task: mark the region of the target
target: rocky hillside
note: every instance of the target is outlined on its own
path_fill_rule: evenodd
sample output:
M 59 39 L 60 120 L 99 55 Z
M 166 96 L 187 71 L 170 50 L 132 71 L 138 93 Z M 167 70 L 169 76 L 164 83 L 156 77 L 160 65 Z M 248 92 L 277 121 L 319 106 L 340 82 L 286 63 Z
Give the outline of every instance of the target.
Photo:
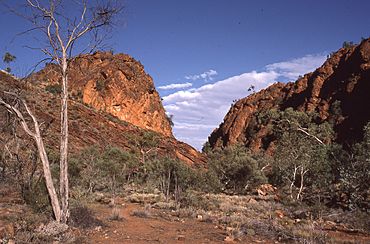
M 337 134 L 337 140 L 341 143 L 349 144 L 362 138 L 362 131 L 364 126 L 370 119 L 370 38 L 362 41 L 359 45 L 343 48 L 336 52 L 331 54 L 322 66 L 311 73 L 305 75 L 293 83 L 276 83 L 267 88 L 240 100 L 235 103 L 225 117 L 223 123 L 210 134 L 209 141 L 211 147 L 222 147 L 242 143 L 253 150 L 268 149 L 269 145 L 263 142 L 269 134 L 269 129 L 265 126 L 256 123 L 258 114 L 273 108 L 281 110 L 291 107 L 300 111 L 315 111 L 319 114 L 321 121 L 331 121 Z
M 186 144 L 178 141 L 172 136 L 166 136 L 148 129 L 144 129 L 125 121 L 121 120 L 107 112 L 96 109 L 76 100 L 69 100 L 69 124 L 70 128 L 69 147 L 72 154 L 77 153 L 86 148 L 91 146 L 99 148 L 103 148 L 109 145 L 140 153 L 143 150 L 148 150 L 147 145 L 154 148 L 150 152 L 163 157 L 177 158 L 191 166 L 202 167 L 205 163 L 205 158 L 197 150 Z M 0 71 L 0 96 L 7 97 L 1 92 L 6 91 L 15 91 L 20 92 L 21 96 L 25 98 L 29 106 L 35 113 L 37 118 L 42 125 L 41 129 L 43 133 L 46 145 L 49 150 L 57 151 L 59 146 L 60 120 L 59 110 L 60 106 L 59 94 L 55 94 L 45 91 L 46 87 L 35 85 L 29 82 L 20 81 L 5 73 Z M 11 119 L 4 108 L 0 106 L 0 145 L 3 149 L 6 138 L 10 138 L 11 128 Z M 30 138 L 19 128 L 18 137 L 30 142 Z M 161 107 L 158 113 L 164 110 Z M 158 96 L 156 91 L 153 96 Z M 170 134 L 170 129 L 166 134 Z
M 104 111 L 132 124 L 144 129 L 149 129 L 167 136 L 172 136 L 172 132 L 170 124 L 167 118 L 158 93 L 155 88 L 151 77 L 145 73 L 143 65 L 128 55 L 124 54 L 118 54 L 114 55 L 109 52 L 97 52 L 92 55 L 81 55 L 73 59 L 70 64 L 69 80 L 72 97 L 98 110 Z M 57 67 L 54 65 L 47 65 L 43 70 L 31 76 L 28 80 L 33 84 L 37 84 L 51 91 L 57 92 L 57 88 L 60 77 L 56 71 Z

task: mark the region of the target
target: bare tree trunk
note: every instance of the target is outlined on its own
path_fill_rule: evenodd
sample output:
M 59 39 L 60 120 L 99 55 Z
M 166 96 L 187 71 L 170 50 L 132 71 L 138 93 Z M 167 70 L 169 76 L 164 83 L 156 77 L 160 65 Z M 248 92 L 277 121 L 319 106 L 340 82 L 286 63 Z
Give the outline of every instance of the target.
M 169 170 L 168 173 L 167 184 L 166 197 L 166 201 L 167 201 L 169 200 L 170 190 L 171 174 L 171 170 Z
M 50 199 L 54 215 L 57 222 L 61 222 L 61 210 L 58 198 L 53 182 L 50 167 L 50 165 L 43 141 L 41 136 L 40 129 L 38 122 L 35 116 L 34 116 L 24 100 L 19 99 L 24 106 L 28 114 L 31 118 L 33 122 L 35 131 L 33 133 L 29 128 L 23 115 L 16 107 L 12 106 L 4 101 L 0 97 L 0 105 L 4 106 L 15 115 L 19 119 L 23 129 L 29 135 L 34 138 L 36 143 L 39 154 L 43 167 L 43 172 L 47 189 Z M 16 94 L 8 93 L 14 96 L 18 98 Z
M 142 155 L 142 157 L 141 162 L 143 166 L 145 163 L 145 153 L 143 149 L 140 150 L 140 151 Z
M 179 202 L 180 194 L 180 188 L 178 184 L 178 178 L 176 173 L 175 175 L 175 179 L 174 177 L 175 183 L 175 202 L 177 203 Z
M 62 87 L 61 110 L 61 131 L 60 164 L 60 186 L 61 208 L 61 223 L 67 223 L 69 216 L 69 193 L 68 170 L 68 84 L 67 63 L 67 59 L 65 54 L 62 61 Z
M 94 34 L 92 41 L 94 50 L 101 41 L 97 32 L 98 29 L 112 26 L 114 21 L 114 17 L 121 13 L 122 9 L 120 1 L 110 1 L 112 0 L 99 1 L 94 5 L 88 7 L 86 0 L 67 2 L 80 10 L 79 16 L 74 13 L 65 13 L 65 10 L 59 0 L 40 1 L 36 0 L 26 0 L 27 5 L 31 11 L 26 10 L 25 14 L 21 13 L 19 15 L 30 21 L 33 27 L 24 33 L 37 30 L 45 36 L 48 43 L 47 47 L 32 48 L 38 49 L 47 56 L 61 68 L 62 82 L 61 107 L 60 167 L 60 193 L 61 205 L 60 222 L 67 223 L 69 216 L 69 193 L 68 170 L 68 71 L 68 59 L 72 54 L 73 47 L 76 41 L 90 33 Z
M 296 166 L 294 166 L 294 169 L 293 178 L 290 185 L 290 193 L 292 200 L 293 198 L 293 189 L 296 178 L 296 175 L 298 167 Z
M 301 166 L 301 170 L 300 175 L 301 175 L 300 184 L 300 188 L 296 199 L 299 200 L 301 196 L 304 185 L 304 176 L 308 171 L 309 170 L 304 170 L 304 168 L 305 167 Z
M 113 207 L 115 206 L 115 202 L 116 190 L 116 176 L 114 173 L 112 176 L 112 196 L 111 203 Z
M 43 169 L 46 185 L 48 191 L 56 221 L 59 222 L 61 221 L 61 209 L 59 203 L 59 202 L 55 188 L 53 182 L 50 169 L 50 165 L 45 149 L 42 139 L 39 135 L 35 138 L 36 142 L 39 153 L 39 155 L 43 165 Z M 38 127 L 36 127 L 36 130 L 38 130 Z

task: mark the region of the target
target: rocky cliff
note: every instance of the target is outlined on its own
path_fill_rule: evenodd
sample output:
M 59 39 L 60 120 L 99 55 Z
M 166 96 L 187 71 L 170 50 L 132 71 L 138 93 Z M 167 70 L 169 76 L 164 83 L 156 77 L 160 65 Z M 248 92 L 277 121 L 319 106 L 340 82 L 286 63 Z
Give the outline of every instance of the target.
M 293 83 L 276 83 L 267 88 L 240 100 L 235 103 L 225 117 L 223 123 L 210 134 L 209 141 L 211 147 L 222 147 L 242 143 L 253 150 L 268 149 L 268 145 L 264 145 L 263 140 L 269 134 L 269 130 L 266 126 L 258 125 L 256 117 L 259 113 L 273 108 L 283 110 L 290 107 L 300 111 L 315 111 L 319 114 L 321 121 L 329 120 L 333 122 L 338 142 L 343 143 L 351 143 L 362 138 L 362 131 L 364 126 L 370 119 L 370 38 L 362 41 L 359 45 L 343 48 L 336 52 L 331 54 L 322 66 L 311 73 L 305 75 Z M 339 115 L 333 110 L 340 111 Z
M 114 55 L 109 52 L 97 52 L 91 55 L 81 55 L 70 61 L 69 80 L 70 93 L 75 100 L 79 100 L 88 105 L 98 110 L 106 112 L 120 119 L 144 129 L 148 129 L 162 134 L 166 136 L 172 136 L 172 132 L 170 124 L 167 118 L 158 93 L 155 88 L 151 77 L 145 72 L 142 64 L 126 54 L 118 54 Z M 60 79 L 55 65 L 47 65 L 44 69 L 33 75 L 28 79 L 31 83 L 40 85 L 49 90 L 58 91 L 57 87 Z
M 110 145 L 141 154 L 140 144 L 146 143 L 147 138 L 155 138 L 155 145 L 151 145 L 153 148 L 152 152 L 161 157 L 177 158 L 185 163 L 194 167 L 204 167 L 206 161 L 205 156 L 200 153 L 195 149 L 185 143 L 177 141 L 172 135 L 170 128 L 160 125 L 160 121 L 168 122 L 164 117 L 164 111 L 159 100 L 158 94 L 155 91 L 152 93 L 154 106 L 161 106 L 155 111 L 147 112 L 147 116 L 141 115 L 137 115 L 136 119 L 143 118 L 147 118 L 146 122 L 137 121 L 141 126 L 125 121 L 121 120 L 109 113 L 109 110 L 99 110 L 91 106 L 86 104 L 78 99 L 69 99 L 69 148 L 71 154 L 78 153 L 85 148 L 90 147 L 103 148 Z M 60 123 L 60 99 L 58 95 L 58 90 L 50 90 L 49 85 L 42 82 L 34 83 L 30 82 L 30 79 L 23 81 L 17 79 L 4 72 L 0 71 L 0 96 L 7 97 L 4 91 L 14 91 L 20 94 L 27 102 L 29 106 L 35 114 L 42 128 L 45 144 L 49 150 L 59 151 L 59 147 Z M 0 146 L 2 149 L 7 138 L 13 133 L 10 122 L 13 119 L 8 114 L 4 107 L 0 107 Z M 42 78 L 51 81 L 55 79 L 53 71 L 54 67 L 49 66 L 31 78 L 33 79 Z M 132 93 L 136 90 L 142 90 L 142 93 L 136 94 L 130 94 L 126 97 L 138 97 L 138 102 L 143 101 L 143 97 L 150 97 L 148 90 L 152 83 L 149 82 L 144 88 L 131 88 Z M 152 127 L 141 128 L 148 124 L 150 114 L 154 114 L 158 115 L 158 127 L 154 127 L 155 123 L 151 123 Z M 20 128 L 17 133 L 19 138 L 26 141 L 30 141 L 32 147 L 32 140 Z M 115 93 L 110 86 L 114 84 L 109 83 L 107 90 L 111 93 Z M 86 80 L 90 80 L 89 78 L 81 79 L 81 84 L 87 84 Z M 111 67 L 106 67 L 107 73 L 114 72 Z M 96 59 L 100 54 L 96 54 L 88 58 Z M 109 82 L 115 82 L 115 75 Z M 109 100 L 108 98 L 101 97 L 102 101 Z M 73 71 L 70 76 L 74 78 L 74 72 L 78 71 Z M 72 88 L 72 93 L 76 92 L 76 88 Z M 80 86 L 85 88 L 84 92 L 89 91 L 84 86 Z M 143 73 L 141 74 L 145 77 L 150 77 Z M 150 107 L 150 101 L 145 104 Z M 153 128 L 159 128 L 156 133 Z M 132 86 L 139 86 L 135 82 Z M 132 107 L 139 107 L 136 103 Z M 128 110 L 133 108 L 128 108 L 125 113 L 132 110 Z M 50 76 L 46 76 L 46 70 Z M 78 87 L 77 83 L 72 85 Z M 137 111 L 132 111 L 132 113 L 137 113 Z M 142 107 L 139 111 L 143 111 Z

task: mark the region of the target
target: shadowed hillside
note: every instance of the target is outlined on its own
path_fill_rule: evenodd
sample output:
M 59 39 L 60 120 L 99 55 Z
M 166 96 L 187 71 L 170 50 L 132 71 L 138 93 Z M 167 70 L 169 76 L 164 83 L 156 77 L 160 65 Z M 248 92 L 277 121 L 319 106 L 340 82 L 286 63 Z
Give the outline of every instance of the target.
M 290 107 L 299 111 L 319 113 L 319 123 L 325 121 L 332 123 L 337 136 L 336 140 L 342 144 L 347 145 L 362 139 L 363 133 L 363 128 L 370 119 L 370 38 L 362 41 L 359 45 L 342 48 L 338 51 L 329 55 L 324 64 L 313 72 L 305 75 L 293 83 L 276 83 L 265 89 L 237 101 L 225 117 L 223 123 L 210 135 L 209 140 L 211 147 L 222 147 L 242 143 L 253 150 L 268 149 L 274 140 L 267 125 L 259 123 L 258 116 L 263 113 L 272 109 L 283 110 Z

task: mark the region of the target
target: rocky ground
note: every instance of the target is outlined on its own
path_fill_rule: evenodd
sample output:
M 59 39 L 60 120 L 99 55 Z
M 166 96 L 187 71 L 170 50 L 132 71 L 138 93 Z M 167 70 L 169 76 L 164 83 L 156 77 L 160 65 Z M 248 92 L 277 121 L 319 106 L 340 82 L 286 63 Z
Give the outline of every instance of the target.
M 126 192 L 124 196 L 116 197 L 114 207 L 108 194 L 99 193 L 88 199 L 81 200 L 90 213 L 85 215 L 80 209 L 78 219 L 68 227 L 53 223 L 46 213 L 36 213 L 26 206 L 20 198 L 9 185 L 2 184 L 0 190 L 0 243 L 370 243 L 370 235 L 368 228 L 368 214 L 362 215 L 335 210 L 317 213 L 314 209 L 291 205 L 282 204 L 276 197 L 263 191 L 251 196 L 229 196 L 221 194 L 203 194 L 194 192 L 187 196 L 187 205 L 180 208 L 172 201 L 166 201 L 162 195 L 157 193 L 141 193 L 131 190 Z

